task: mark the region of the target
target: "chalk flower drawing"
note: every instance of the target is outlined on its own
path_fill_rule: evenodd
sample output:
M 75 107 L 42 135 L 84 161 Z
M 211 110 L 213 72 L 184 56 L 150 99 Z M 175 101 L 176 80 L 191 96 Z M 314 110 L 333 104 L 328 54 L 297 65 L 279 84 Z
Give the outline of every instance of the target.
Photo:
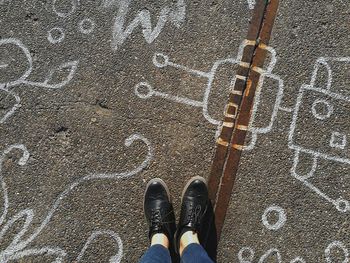
M 84 182 L 93 180 L 110 179 L 116 180 L 131 177 L 139 173 L 147 167 L 152 159 L 153 151 L 149 141 L 143 135 L 135 134 L 125 139 L 125 144 L 128 148 L 136 141 L 142 141 L 148 148 L 147 154 L 143 162 L 133 170 L 125 172 L 115 173 L 88 174 L 69 185 L 57 198 L 54 202 L 43 221 L 33 231 L 27 238 L 22 238 L 29 233 L 28 231 L 31 226 L 35 214 L 33 209 L 29 208 L 20 211 L 11 218 L 7 218 L 8 211 L 10 206 L 10 201 L 8 195 L 8 189 L 2 174 L 2 166 L 7 154 L 14 150 L 18 150 L 22 151 L 22 156 L 17 163 L 22 166 L 26 164 L 29 157 L 29 153 L 26 147 L 21 144 L 15 144 L 10 146 L 1 153 L 0 158 L 0 181 L 4 203 L 3 206 L 3 211 L 0 218 L 0 242 L 2 242 L 6 234 L 12 231 L 17 222 L 25 220 L 23 226 L 14 236 L 10 244 L 0 252 L 0 262 L 3 263 L 24 258 L 28 256 L 48 256 L 55 257 L 55 263 L 63 262 L 68 253 L 59 247 L 44 246 L 42 247 L 29 247 L 31 242 L 38 237 L 41 232 L 48 224 L 64 198 L 68 196 L 74 189 Z M 122 260 L 123 246 L 122 241 L 116 232 L 108 230 L 98 230 L 93 232 L 87 240 L 81 251 L 75 261 L 80 262 L 89 246 L 97 237 L 102 235 L 110 237 L 118 246 L 117 252 L 109 260 L 110 263 L 118 263 Z
M 11 109 L 2 116 L 0 116 L 0 124 L 4 123 L 20 106 L 20 97 L 10 89 L 18 86 L 22 84 L 28 86 L 51 89 L 59 89 L 63 87 L 69 83 L 74 76 L 77 69 L 78 61 L 71 61 L 63 63 L 57 67 L 50 70 L 49 71 L 45 79 L 41 82 L 31 81 L 28 79 L 33 69 L 33 64 L 32 57 L 27 47 L 19 40 L 15 38 L 8 38 L 6 39 L 0 39 L 0 47 L 4 46 L 6 50 L 7 48 L 10 55 L 12 50 L 15 48 L 17 53 L 19 53 L 24 57 L 26 61 L 17 61 L 13 58 L 9 59 L 8 64 L 4 61 L 0 61 L 0 69 L 1 75 L 6 76 L 12 70 L 14 66 L 23 65 L 27 65 L 27 67 L 17 79 L 8 79 L 6 80 L 0 79 L 0 91 L 7 93 L 15 98 L 15 103 Z M 53 79 L 57 74 L 61 74 L 69 72 L 61 82 L 54 82 Z

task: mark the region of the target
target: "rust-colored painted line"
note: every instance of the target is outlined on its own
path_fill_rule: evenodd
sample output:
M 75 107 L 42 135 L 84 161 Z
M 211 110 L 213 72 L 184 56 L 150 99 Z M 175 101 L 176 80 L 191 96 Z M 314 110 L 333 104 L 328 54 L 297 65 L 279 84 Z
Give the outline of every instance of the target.
M 271 0 L 269 1 L 257 1 L 252 21 L 249 28 L 247 38 L 250 41 L 255 41 L 256 46 L 247 46 L 244 51 L 242 61 L 250 64 L 249 68 L 243 67 L 238 68 L 238 75 L 246 77 L 246 82 L 243 78 L 237 80 L 235 84 L 234 90 L 242 91 L 243 95 L 241 96 L 236 92 L 230 94 L 229 102 L 226 108 L 226 113 L 237 117 L 233 119 L 225 116 L 224 121 L 234 123 L 231 127 L 223 126 L 218 140 L 222 143 L 217 145 L 216 154 L 215 154 L 211 172 L 208 183 L 209 193 L 210 198 L 214 206 L 215 214 L 215 222 L 218 239 L 220 239 L 221 231 L 223 227 L 232 191 L 239 165 L 241 154 L 245 140 L 251 112 L 253 105 L 256 88 L 258 84 L 260 76 L 260 70 L 255 70 L 263 67 L 266 56 L 266 52 L 265 48 L 269 41 L 273 25 L 277 12 L 279 0 Z M 234 109 L 231 105 L 237 105 Z
M 216 198 L 227 156 L 228 148 L 234 128 L 235 127 L 223 127 L 217 142 L 216 151 L 214 157 L 208 182 L 209 196 L 214 206 L 216 202 Z M 238 69 L 237 75 L 242 77 L 237 78 L 233 90 L 236 92 L 231 92 L 228 105 L 226 107 L 224 121 L 231 120 L 235 121 L 241 101 L 241 95 L 239 93 L 243 94 L 248 77 L 249 69 L 241 66 Z M 248 29 L 247 40 L 255 43 L 259 36 L 266 7 L 266 1 L 258 1 L 255 7 L 253 14 L 252 21 Z M 247 62 L 250 66 L 254 53 L 254 49 L 256 49 L 249 46 L 244 49 L 242 61 Z M 227 115 L 232 117 L 227 117 Z

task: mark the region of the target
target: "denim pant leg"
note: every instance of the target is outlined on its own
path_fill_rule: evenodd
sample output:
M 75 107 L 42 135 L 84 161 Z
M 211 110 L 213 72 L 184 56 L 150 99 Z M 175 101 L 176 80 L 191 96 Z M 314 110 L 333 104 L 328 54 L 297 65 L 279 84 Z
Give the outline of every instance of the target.
M 164 246 L 158 244 L 150 247 L 145 253 L 140 260 L 139 263 L 171 263 L 171 259 L 170 255 L 169 250 L 164 247 Z
M 197 244 L 189 244 L 184 250 L 182 254 L 181 261 L 181 263 L 214 263 L 209 257 L 207 253 L 201 245 Z

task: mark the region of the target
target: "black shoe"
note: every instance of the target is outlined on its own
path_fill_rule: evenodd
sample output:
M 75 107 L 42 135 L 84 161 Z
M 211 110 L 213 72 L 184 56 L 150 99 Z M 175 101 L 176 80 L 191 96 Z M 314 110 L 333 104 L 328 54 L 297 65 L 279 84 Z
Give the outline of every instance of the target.
M 175 238 L 176 250 L 178 253 L 179 249 L 180 241 L 182 234 L 188 231 L 192 231 L 200 235 L 201 229 L 203 216 L 205 215 L 208 205 L 209 200 L 208 196 L 208 192 L 206 182 L 204 178 L 199 176 L 195 176 L 186 185 L 183 191 L 182 196 L 181 212 L 180 217 L 179 223 L 176 231 Z
M 151 240 L 153 235 L 157 233 L 165 234 L 168 237 L 170 253 L 173 246 L 173 237 L 176 229 L 175 218 L 173 207 L 170 200 L 170 194 L 168 189 L 164 181 L 158 178 L 154 179 L 150 180 L 146 187 L 144 198 L 144 213 L 149 226 L 149 239 Z

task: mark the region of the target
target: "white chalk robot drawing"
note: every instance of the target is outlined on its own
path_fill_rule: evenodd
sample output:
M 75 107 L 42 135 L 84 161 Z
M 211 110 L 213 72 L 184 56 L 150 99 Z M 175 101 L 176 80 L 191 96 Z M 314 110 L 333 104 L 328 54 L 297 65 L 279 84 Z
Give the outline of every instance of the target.
M 342 263 L 349 263 L 349 251 L 343 242 L 337 240 L 328 244 L 324 252 L 325 259 L 327 263 L 331 263 L 336 262 L 333 260 L 332 251 L 341 251 L 343 258 Z M 239 263 L 250 263 L 257 262 L 254 260 L 255 256 L 255 251 L 250 247 L 242 247 L 239 251 L 237 255 Z M 278 248 L 271 248 L 266 251 L 260 258 L 258 262 L 259 263 L 271 262 L 270 259 L 274 257 L 276 263 L 282 263 L 282 256 Z M 292 263 L 306 263 L 306 261 L 303 257 L 297 256 L 289 262 Z M 341 261 L 336 261 L 339 262 Z
M 7 80 L 0 80 L 0 91 L 7 93 L 7 95 L 11 96 L 15 99 L 15 103 L 12 108 L 8 111 L 2 116 L 0 116 L 0 124 L 4 123 L 10 116 L 14 114 L 16 110 L 20 107 L 20 97 L 10 89 L 17 87 L 21 85 L 25 85 L 30 87 L 34 87 L 52 89 L 59 89 L 63 87 L 69 83 L 72 79 L 77 69 L 78 61 L 74 61 L 66 62 L 53 69 L 49 71 L 47 76 L 44 81 L 40 82 L 32 81 L 28 79 L 33 70 L 33 64 L 32 57 L 27 47 L 19 40 L 15 38 L 8 38 L 6 39 L 0 39 L 0 47 L 3 46 L 6 48 L 15 48 L 24 56 L 26 61 L 10 61 L 6 62 L 4 61 L 0 61 L 0 72 L 5 72 L 13 67 L 13 63 L 24 65 L 27 65 L 27 67 L 20 77 L 14 80 L 9 79 Z M 66 70 L 70 71 L 68 73 L 62 81 L 58 83 L 52 82 L 54 75 L 60 72 Z
M 350 57 L 341 57 L 337 58 L 321 57 L 316 61 L 310 84 L 302 86 L 299 91 L 295 108 L 285 108 L 281 106 L 282 99 L 284 94 L 284 84 L 282 79 L 272 72 L 277 61 L 277 55 L 275 49 L 269 46 L 263 46 L 269 53 L 270 61 L 265 68 L 253 68 L 261 74 L 257 88 L 249 126 L 249 131 L 251 135 L 251 139 L 243 150 L 251 150 L 255 147 L 257 140 L 259 134 L 265 134 L 270 132 L 280 110 L 293 113 L 293 119 L 290 128 L 288 143 L 289 148 L 295 152 L 294 161 L 291 171 L 292 176 L 303 183 L 307 187 L 332 204 L 341 212 L 350 212 L 350 202 L 342 197 L 332 198 L 307 180 L 314 176 L 314 174 L 317 168 L 318 160 L 323 159 L 346 164 L 350 164 L 350 157 L 346 155 L 347 138 L 346 133 L 342 132 L 342 127 L 337 127 L 331 134 L 329 142 L 330 147 L 342 150 L 342 155 L 330 153 L 324 153 L 317 149 L 311 149 L 304 145 L 300 145 L 295 142 L 295 138 L 299 131 L 297 123 L 300 110 L 306 91 L 310 92 L 312 96 L 322 96 L 322 99 L 316 99 L 312 107 L 312 113 L 315 118 L 321 120 L 329 118 L 332 114 L 334 109 L 331 103 L 339 101 L 350 103 L 350 98 L 331 91 L 333 77 L 330 62 L 350 63 Z M 244 41 L 240 46 L 237 56 L 216 61 L 210 71 L 206 72 L 193 69 L 171 62 L 168 56 L 162 53 L 155 53 L 153 59 L 153 63 L 157 68 L 173 67 L 187 72 L 192 75 L 208 80 L 204 92 L 203 100 L 196 100 L 186 97 L 177 96 L 167 93 L 155 90 L 151 84 L 146 81 L 140 82 L 134 87 L 134 91 L 137 96 L 142 99 L 148 99 L 154 96 L 195 107 L 202 108 L 203 115 L 208 122 L 218 126 L 219 130 L 222 122 L 209 116 L 208 107 L 208 102 L 216 72 L 219 66 L 225 63 L 240 64 L 244 48 L 248 45 L 253 45 L 248 41 Z M 255 126 L 255 122 L 257 115 L 263 90 L 264 83 L 267 79 L 276 82 L 278 89 L 269 122 L 266 126 L 262 127 Z M 313 161 L 312 167 L 308 173 L 303 175 L 297 173 L 297 167 L 299 163 L 299 158 L 301 153 L 310 155 Z M 317 74 L 321 66 L 326 68 L 328 76 L 327 84 L 325 88 L 320 88 L 315 86 Z M 328 110 L 324 113 L 318 113 L 316 108 L 322 106 Z M 232 78 L 231 88 L 235 86 L 236 77 Z
M 233 56 L 215 61 L 211 69 L 207 72 L 189 68 L 183 65 L 178 64 L 171 62 L 168 56 L 162 53 L 155 53 L 152 60 L 154 65 L 159 68 L 171 67 L 179 69 L 184 71 L 199 78 L 204 78 L 208 81 L 204 90 L 203 100 L 194 100 L 190 98 L 186 97 L 177 96 L 163 92 L 158 91 L 154 89 L 152 85 L 147 82 L 141 82 L 136 85 L 134 89 L 135 93 L 139 98 L 143 99 L 147 99 L 154 96 L 173 101 L 177 103 L 181 103 L 190 106 L 197 107 L 201 108 L 204 118 L 210 123 L 214 125 L 220 126 L 221 121 L 214 118 L 209 114 L 208 107 L 209 107 L 208 103 L 210 94 L 211 94 L 213 82 L 215 79 L 217 71 L 221 65 L 226 64 L 238 65 L 241 61 L 243 56 L 243 52 L 245 47 L 251 44 L 247 41 L 245 41 L 240 45 L 237 56 Z M 235 80 L 235 75 L 230 83 L 232 88 Z
M 251 140 L 244 150 L 250 150 L 254 148 L 259 134 L 265 134 L 271 131 L 279 110 L 291 112 L 293 116 L 289 132 L 288 141 L 288 147 L 294 151 L 294 159 L 291 171 L 292 176 L 298 180 L 325 200 L 333 204 L 337 210 L 344 213 L 350 211 L 350 202 L 342 197 L 333 198 L 324 192 L 309 181 L 314 175 L 318 165 L 318 161 L 322 159 L 346 164 L 350 164 L 350 158 L 346 153 L 347 136 L 342 129 L 341 124 L 333 125 L 333 130 L 330 134 L 329 139 L 329 146 L 338 150 L 337 153 L 321 151 L 324 147 L 315 150 L 307 145 L 300 145 L 296 142 L 296 138 L 302 134 L 302 127 L 297 126 L 302 111 L 303 114 L 310 114 L 302 106 L 306 104 L 305 100 L 310 97 L 314 101 L 312 105 L 306 105 L 311 107 L 310 111 L 315 119 L 324 121 L 331 117 L 337 102 L 341 101 L 346 103 L 350 103 L 350 98 L 331 91 L 332 86 L 333 76 L 332 69 L 330 65 L 331 62 L 350 63 L 350 57 L 320 57 L 315 63 L 310 84 L 306 85 L 302 85 L 297 96 L 296 104 L 294 108 L 287 108 L 281 107 L 281 101 L 283 96 L 284 88 L 283 82 L 279 78 L 279 85 L 273 110 L 271 114 L 271 119 L 269 124 L 265 127 L 254 127 L 255 118 L 259 108 L 261 94 L 265 76 L 269 76 L 271 72 L 263 72 L 259 82 L 250 121 L 249 130 L 251 133 Z M 312 160 L 312 164 L 310 170 L 305 174 L 300 174 L 297 170 L 301 154 L 307 154 Z M 321 67 L 325 67 L 327 74 L 327 82 L 326 87 L 316 87 L 317 75 Z M 322 112 L 317 108 L 323 108 Z M 276 60 L 274 59 L 272 69 Z
M 136 141 L 142 141 L 147 147 L 147 154 L 142 163 L 131 171 L 116 173 L 112 173 L 90 174 L 86 175 L 72 183 L 60 194 L 54 202 L 43 221 L 33 231 L 27 238 L 22 238 L 27 234 L 35 215 L 33 209 L 29 208 L 20 211 L 11 218 L 7 218 L 8 211 L 10 206 L 10 201 L 8 195 L 9 190 L 2 174 L 3 163 L 7 155 L 14 150 L 21 150 L 22 156 L 17 163 L 22 166 L 26 164 L 29 157 L 29 153 L 26 147 L 21 144 L 15 144 L 10 146 L 1 153 L 0 158 L 0 181 L 4 203 L 1 217 L 0 218 L 0 242 L 4 239 L 5 235 L 10 232 L 12 227 L 16 225 L 16 222 L 24 221 L 22 227 L 13 238 L 12 242 L 0 252 L 0 262 L 4 263 L 24 258 L 28 256 L 51 256 L 56 258 L 55 263 L 59 263 L 63 262 L 67 255 L 66 251 L 58 247 L 42 246 L 44 247 L 30 247 L 30 243 L 39 236 L 42 231 L 48 224 L 64 199 L 76 188 L 85 182 L 95 180 L 105 180 L 109 179 L 116 180 L 120 180 L 134 176 L 142 172 L 149 164 L 153 156 L 153 150 L 149 141 L 143 136 L 139 134 L 135 134 L 125 139 L 125 144 L 128 148 Z M 87 240 L 81 251 L 75 261 L 80 262 L 91 243 L 99 236 L 106 236 L 112 239 L 118 247 L 116 252 L 109 260 L 110 263 L 120 263 L 123 255 L 123 244 L 121 239 L 117 233 L 109 230 L 95 230 Z

